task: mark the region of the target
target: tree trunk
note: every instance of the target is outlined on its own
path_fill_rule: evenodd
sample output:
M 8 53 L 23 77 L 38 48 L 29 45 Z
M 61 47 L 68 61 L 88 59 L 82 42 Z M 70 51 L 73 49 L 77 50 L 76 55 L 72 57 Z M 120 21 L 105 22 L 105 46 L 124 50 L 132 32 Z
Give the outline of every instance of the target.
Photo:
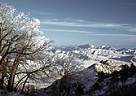
M 3 88 L 4 88 L 4 80 L 6 76 L 6 70 L 7 70 L 5 65 L 3 63 L 1 66 L 2 71 L 1 74 L 0 87 Z
M 13 92 L 14 85 L 14 81 L 17 69 L 19 62 L 19 60 L 20 56 L 17 56 L 12 66 L 11 72 L 10 75 L 8 82 L 7 90 L 11 92 L 12 90 Z
M 11 92 L 12 90 L 13 92 L 14 82 L 15 76 L 18 64 L 15 63 L 15 65 L 14 63 L 12 69 L 8 82 L 7 90 Z

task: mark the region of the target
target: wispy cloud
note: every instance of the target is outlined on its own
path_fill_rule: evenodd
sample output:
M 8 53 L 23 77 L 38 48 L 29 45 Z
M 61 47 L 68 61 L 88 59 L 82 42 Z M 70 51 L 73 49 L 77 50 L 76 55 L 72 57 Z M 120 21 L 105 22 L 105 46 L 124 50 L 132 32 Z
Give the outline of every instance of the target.
M 90 34 L 91 32 L 84 31 L 76 30 L 70 30 L 58 29 L 42 29 L 42 31 L 49 32 L 62 32 L 75 33 L 79 33 L 86 34 Z
M 86 31 L 76 30 L 72 30 L 58 29 L 42 29 L 42 32 L 55 32 L 60 33 L 58 32 L 71 33 L 78 33 L 90 35 L 101 36 L 112 36 L 110 35 L 115 36 L 136 36 L 136 34 L 126 33 L 98 33 L 91 31 Z
M 103 33 L 105 34 L 91 34 L 89 35 L 93 35 L 97 36 L 95 35 L 100 36 L 116 36 L 120 37 L 118 36 L 123 37 L 129 37 L 127 36 L 132 37 L 136 37 L 136 35 L 126 34 L 120 34 L 122 33 L 118 34 L 107 34 Z
M 54 29 L 52 30 L 48 29 L 48 31 L 56 32 L 60 32 L 58 31 L 63 32 L 61 31 L 65 32 L 69 32 L 84 33 L 89 33 L 93 30 L 89 29 L 90 31 L 85 30 L 88 28 L 93 28 L 97 30 L 104 29 L 104 30 L 108 29 L 108 32 L 110 29 L 113 33 L 114 29 L 116 32 L 118 29 L 120 35 L 121 34 L 136 34 L 133 32 L 136 32 L 136 26 L 134 25 L 128 24 L 112 23 L 107 23 L 95 22 L 82 20 L 74 19 L 63 19 L 65 20 L 59 19 L 49 19 L 45 20 L 41 20 L 41 24 L 45 25 L 54 26 L 61 27 L 62 29 Z M 63 30 L 63 26 L 64 27 L 68 27 L 68 29 L 72 29 L 72 30 Z M 83 28 L 84 31 L 79 30 L 78 28 Z M 73 30 L 74 27 L 74 29 L 78 29 L 77 30 Z M 111 34 L 110 32 L 109 34 Z M 126 33 L 127 32 L 129 33 Z
M 128 31 L 132 32 L 136 32 L 136 27 L 132 27 L 128 28 Z
M 97 28 L 125 28 L 129 26 L 128 24 L 124 24 L 110 23 L 106 23 L 92 22 L 87 21 L 83 20 L 70 20 L 72 21 L 64 20 L 54 19 L 50 19 L 48 20 L 42 20 L 42 24 L 51 25 L 59 26 L 72 27 L 82 27 Z

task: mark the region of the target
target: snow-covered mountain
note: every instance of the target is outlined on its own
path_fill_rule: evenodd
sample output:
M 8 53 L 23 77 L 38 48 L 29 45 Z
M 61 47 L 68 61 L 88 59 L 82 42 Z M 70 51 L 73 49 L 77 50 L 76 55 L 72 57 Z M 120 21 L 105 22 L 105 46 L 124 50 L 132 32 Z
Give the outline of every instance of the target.
M 124 48 L 120 49 L 116 49 L 109 46 L 105 46 L 105 45 L 99 47 L 95 47 L 94 45 L 85 44 L 87 45 L 74 46 L 62 47 L 52 47 L 48 49 L 48 50 L 51 56 L 52 55 L 56 54 L 58 60 L 62 58 L 63 57 L 67 57 L 72 56 L 73 60 L 74 60 L 74 64 L 81 64 L 83 68 L 80 71 L 71 73 L 66 75 L 58 76 L 57 72 L 54 73 L 57 73 L 52 75 L 56 77 L 51 79 L 50 78 L 44 77 L 40 82 L 35 84 L 33 82 L 32 85 L 42 89 L 38 89 L 38 91 L 32 92 L 31 96 L 135 96 L 136 94 L 134 90 L 136 90 L 136 49 L 128 49 Z M 34 66 L 30 68 L 35 68 L 35 66 Z M 31 85 L 30 80 L 29 83 Z M 61 69 L 61 67 L 58 68 Z
M 136 94 L 135 89 L 136 91 L 136 49 L 125 49 L 127 48 L 120 49 L 116 49 L 109 46 L 104 46 L 96 47 L 93 45 L 89 46 L 91 45 L 85 44 L 87 45 L 83 45 L 72 47 L 60 47 L 52 48 L 50 51 L 56 54 L 67 55 L 72 54 L 76 60 L 77 60 L 83 63 L 84 68 L 82 71 L 76 72 L 66 75 L 52 83 L 49 87 L 41 89 L 38 91 L 34 93 L 34 95 L 39 96 L 135 96 Z
M 74 46 L 60 47 L 55 47 L 50 50 L 51 51 L 58 54 L 60 53 L 61 54 L 73 54 L 76 58 L 86 60 L 100 61 L 104 59 L 105 61 L 105 59 L 109 60 L 109 59 L 114 61 L 115 60 L 124 62 L 131 63 L 133 60 L 133 64 L 135 61 L 134 59 L 136 55 L 136 48 L 131 49 L 127 48 L 129 49 L 124 48 L 120 49 L 116 49 L 109 46 L 105 46 L 105 45 L 99 47 L 95 47 L 94 45 L 85 44 L 85 45 Z
M 136 90 L 136 66 L 132 65 L 134 64 L 130 65 L 124 64 L 125 65 L 120 64 L 116 64 L 106 61 L 104 62 L 94 64 L 89 67 L 84 69 L 84 70 L 64 76 L 63 78 L 56 81 L 50 86 L 44 89 L 42 89 L 36 93 L 37 95 L 35 96 L 135 96 L 136 94 L 136 92 L 133 90 Z

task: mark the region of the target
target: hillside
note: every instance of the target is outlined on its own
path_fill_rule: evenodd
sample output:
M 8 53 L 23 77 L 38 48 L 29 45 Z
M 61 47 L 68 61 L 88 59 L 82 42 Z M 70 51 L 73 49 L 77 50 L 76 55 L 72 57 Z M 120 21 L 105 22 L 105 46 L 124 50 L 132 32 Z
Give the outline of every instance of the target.
M 106 64 L 100 63 L 98 64 L 94 64 L 91 66 L 79 72 L 70 74 L 65 76 L 62 78 L 56 81 L 50 86 L 46 88 L 42 89 L 36 93 L 37 95 L 35 96 L 135 96 L 136 94 L 135 92 L 136 88 L 136 68 L 133 64 L 130 66 L 126 65 L 122 65 L 116 66 L 116 64 L 104 63 Z

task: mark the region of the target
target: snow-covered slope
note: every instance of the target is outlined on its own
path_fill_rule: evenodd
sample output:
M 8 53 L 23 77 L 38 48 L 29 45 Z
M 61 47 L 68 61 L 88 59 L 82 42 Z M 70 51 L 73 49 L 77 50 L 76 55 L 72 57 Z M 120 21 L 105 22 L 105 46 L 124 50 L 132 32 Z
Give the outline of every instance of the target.
M 125 65 L 119 64 L 121 65 L 114 64 L 107 61 L 105 61 L 103 62 L 94 64 L 87 68 L 79 72 L 74 73 L 64 76 L 63 78 L 56 81 L 50 86 L 48 88 L 42 89 L 41 90 L 37 92 L 37 96 L 115 96 L 112 94 L 119 92 L 124 92 L 123 94 L 125 94 L 125 93 L 124 90 L 126 90 L 126 94 L 130 93 L 129 92 L 133 93 L 131 92 L 135 93 L 136 85 L 136 67 L 133 65 Z M 120 93 L 118 93 L 118 95 L 116 93 L 116 96 L 127 96 L 127 95 L 120 95 Z M 136 96 L 134 95 L 128 95 L 130 96 Z M 122 89 L 123 88 L 124 88 L 126 89 Z M 127 87 L 128 86 L 130 87 Z M 133 90 L 130 90 L 131 89 Z
M 51 54 L 55 55 L 56 53 L 59 58 L 65 57 L 72 56 L 74 60 L 74 63 L 77 64 L 76 62 L 81 63 L 84 68 L 82 71 L 77 72 L 66 75 L 60 79 L 56 81 L 58 75 L 54 75 L 52 76 L 56 78 L 51 79 L 46 77 L 42 77 L 35 85 L 36 88 L 44 88 L 46 89 L 42 89 L 35 94 L 33 95 L 40 96 L 112 96 L 110 95 L 104 95 L 107 94 L 111 94 L 109 89 L 113 87 L 115 87 L 119 88 L 122 86 L 124 87 L 133 85 L 134 89 L 136 85 L 136 73 L 130 76 L 127 74 L 132 73 L 132 72 L 126 68 L 131 68 L 131 64 L 132 62 L 135 66 L 136 64 L 136 49 L 125 49 L 127 48 L 120 49 L 116 49 L 109 46 L 104 46 L 96 47 L 93 45 L 89 46 L 91 45 L 86 44 L 86 45 L 75 46 L 61 47 L 55 48 L 57 47 L 53 47 L 48 50 Z M 42 65 L 34 64 L 28 60 L 27 59 L 27 63 L 30 65 L 26 68 L 32 68 L 27 70 L 30 70 L 35 69 L 40 67 Z M 126 83 L 122 82 L 122 78 L 125 78 L 121 75 L 123 74 L 122 68 L 122 65 L 124 69 L 125 67 L 128 72 L 129 73 L 123 73 L 127 76 L 125 82 Z M 29 85 L 34 85 L 34 83 L 29 80 Z M 119 81 L 114 82 L 114 79 Z M 113 91 L 118 91 L 113 88 Z M 39 74 L 40 78 L 42 75 L 40 76 Z

